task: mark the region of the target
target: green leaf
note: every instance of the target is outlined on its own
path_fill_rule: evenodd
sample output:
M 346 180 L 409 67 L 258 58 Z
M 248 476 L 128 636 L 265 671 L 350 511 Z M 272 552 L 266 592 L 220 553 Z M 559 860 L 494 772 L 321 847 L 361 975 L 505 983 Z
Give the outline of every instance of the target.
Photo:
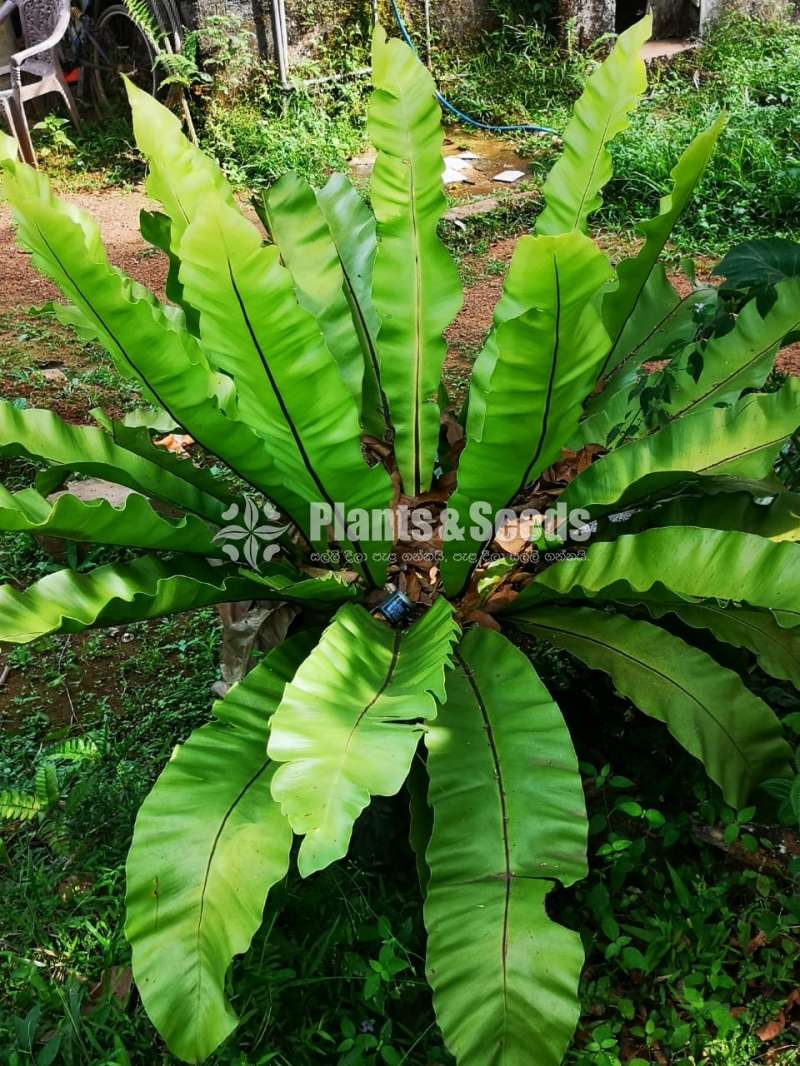
M 346 855 L 354 822 L 373 795 L 396 795 L 406 778 L 425 721 L 432 719 L 444 694 L 444 672 L 458 630 L 448 601 L 440 599 L 407 631 L 391 630 L 355 604 L 340 608 L 314 652 L 299 669 L 271 723 L 268 751 L 272 759 L 283 764 L 275 774 L 271 791 L 297 834 L 305 836 L 298 855 L 298 867 L 304 878 Z
M 495 340 L 497 355 L 490 375 L 476 386 L 483 399 L 470 404 L 467 422 L 467 445 L 459 461 L 457 491 L 448 506 L 460 516 L 460 526 L 470 528 L 470 506 L 480 500 L 490 504 L 492 513 L 509 505 L 516 495 L 560 455 L 561 449 L 577 428 L 582 405 L 594 385 L 608 340 L 592 301 L 608 277 L 607 260 L 587 237 L 574 233 L 555 237 L 523 237 L 518 243 L 509 276 L 508 291 L 524 301 L 527 311 L 498 325 Z M 446 543 L 441 570 L 446 589 L 451 596 L 463 587 L 473 567 L 468 558 L 456 559 L 453 553 L 467 557 L 471 548 L 480 552 L 480 545 L 470 538 L 467 544 L 457 540 Z
M 666 410 L 674 418 L 702 407 L 732 402 L 746 389 L 761 387 L 772 368 L 776 353 L 787 335 L 800 327 L 800 277 L 782 281 L 775 287 L 776 301 L 763 319 L 756 298 L 748 302 L 738 316 L 733 329 L 722 336 L 711 339 L 701 349 L 703 364 L 702 373 L 696 382 L 687 371 L 677 377 L 676 390 Z
M 773 237 L 743 242 L 729 251 L 713 271 L 714 275 L 725 277 L 722 290 L 736 289 L 745 290 L 775 285 L 787 278 L 800 276 L 800 244 L 783 238 Z
M 297 496 L 286 486 L 262 439 L 245 424 L 228 417 L 222 410 L 220 395 L 223 379 L 211 369 L 195 338 L 184 329 L 181 314 L 161 305 L 148 291 L 110 266 L 96 224 L 87 214 L 52 197 L 46 177 L 28 167 L 18 164 L 4 175 L 5 190 L 14 212 L 20 243 L 32 252 L 34 265 L 57 285 L 77 307 L 81 319 L 108 350 L 119 370 L 139 380 L 151 401 L 160 406 L 210 454 L 219 456 L 237 475 L 281 506 L 302 530 L 304 514 L 297 514 Z
M 4 132 L 0 130 L 0 163 L 4 160 L 16 161 L 18 154 L 18 148 L 16 140 Z M 0 192 L 3 190 L 0 185 Z
M 46 811 L 60 800 L 61 796 L 57 770 L 53 762 L 46 760 L 38 765 L 35 775 L 34 788 L 37 801 L 41 810 Z
M 734 607 L 722 607 L 712 603 L 684 604 L 659 604 L 650 600 L 644 605 L 656 619 L 671 613 L 685 624 L 697 629 L 708 629 L 717 640 L 753 652 L 762 670 L 774 677 L 791 682 L 800 690 L 800 631 L 782 629 L 768 612 Z
M 606 367 L 613 367 L 619 360 L 618 345 L 628 323 L 633 315 L 659 257 L 676 223 L 688 205 L 712 155 L 718 139 L 728 119 L 723 115 L 709 128 L 698 135 L 685 150 L 671 172 L 672 191 L 660 200 L 659 213 L 653 218 L 639 225 L 638 230 L 645 236 L 645 243 L 635 257 L 624 260 L 617 268 L 618 285 L 615 290 L 607 294 L 603 302 L 603 320 L 612 342 L 601 375 Z
M 330 229 L 313 190 L 307 181 L 294 174 L 286 174 L 262 195 L 260 215 L 279 251 L 282 260 L 290 272 L 299 304 L 315 317 L 330 351 L 339 367 L 341 377 L 354 399 L 360 414 L 364 368 L 362 352 L 344 288 L 344 275 Z
M 573 745 L 560 712 L 526 657 L 500 634 L 486 629 L 471 629 L 456 652 L 457 665 L 447 677 L 447 701 L 425 732 L 434 827 L 427 855 L 431 873 L 424 909 L 428 938 L 427 973 L 434 992 L 434 1008 L 447 1045 L 461 1066 L 559 1066 L 579 1016 L 578 985 L 583 958 L 580 937 L 548 919 L 544 901 L 555 880 L 568 886 L 586 875 L 587 824 L 583 792 Z
M 175 752 L 139 811 L 127 864 L 127 916 L 125 934 L 131 945 L 134 976 L 147 1013 L 173 1053 L 188 1062 L 201 1062 L 234 1030 L 238 1020 L 226 997 L 226 973 L 234 956 L 246 951 L 261 922 L 266 893 L 287 873 L 292 833 L 269 792 L 272 768 L 265 753 L 268 719 L 310 645 L 304 633 L 271 653 L 213 707 L 217 720 L 196 730 Z
M 165 287 L 165 293 L 168 301 L 178 306 L 183 310 L 187 327 L 194 336 L 199 335 L 199 322 L 196 310 L 186 301 L 179 277 L 180 260 L 172 249 L 172 224 L 169 216 L 161 212 L 151 212 L 143 209 L 140 213 L 140 231 L 144 240 L 167 255 L 169 264 Z
M 375 218 L 347 177 L 334 173 L 326 185 L 316 193 L 318 204 L 327 222 L 338 253 L 344 281 L 344 290 L 361 347 L 364 366 L 361 412 L 364 431 L 378 438 L 384 437 L 391 424 L 388 403 L 381 385 L 377 341 L 381 323 L 372 303 L 372 286 L 374 262 L 377 251 L 377 235 Z
M 651 527 L 684 525 L 747 532 L 778 542 L 800 540 L 800 494 L 782 493 L 773 496 L 774 488 L 765 489 L 766 502 L 757 502 L 753 498 L 756 489 L 753 485 L 753 492 L 731 493 L 722 498 L 716 495 L 695 496 L 689 495 L 679 497 L 633 515 L 625 525 L 624 532 L 637 532 Z
M 586 404 L 586 416 L 570 446 L 574 451 L 590 443 L 606 444 L 611 428 L 621 423 L 627 424 L 640 407 L 639 399 L 631 399 L 630 394 L 640 378 L 643 364 L 680 350 L 694 339 L 698 328 L 697 312 L 718 299 L 716 290 L 712 288 L 697 289 L 681 298 L 668 280 L 664 266 L 656 264 L 616 345 L 617 364 L 601 392 L 593 396 Z
M 129 563 L 100 566 L 86 575 L 65 569 L 45 576 L 23 591 L 4 585 L 0 586 L 0 640 L 12 643 L 27 643 L 49 633 L 60 632 L 76 633 L 94 625 L 113 625 L 161 616 L 215 603 L 252 599 L 288 599 L 284 590 L 278 595 L 266 586 L 242 577 L 235 567 L 214 566 L 196 559 L 181 559 L 167 563 L 150 556 Z
M 646 69 L 640 53 L 651 32 L 652 18 L 648 15 L 620 35 L 610 55 L 589 78 L 574 108 L 572 117 L 563 135 L 564 147 L 562 155 L 551 170 L 543 188 L 545 207 L 536 223 L 536 233 L 552 235 L 577 230 L 585 232 L 588 216 L 602 205 L 601 191 L 612 176 L 612 164 L 608 143 L 629 125 L 629 116 L 647 87 Z
M 145 428 L 160 434 L 169 434 L 180 428 L 163 410 L 150 406 L 133 409 L 125 414 L 121 424 L 125 427 L 135 429 Z M 104 417 L 97 417 L 101 409 L 94 409 L 90 413 L 101 426 L 110 433 L 113 421 Z
M 631 535 L 624 535 L 609 543 L 599 542 L 590 546 L 584 559 L 560 561 L 538 574 L 514 602 L 512 611 L 524 610 L 552 594 L 596 597 L 600 599 L 643 602 L 651 591 L 658 600 L 661 588 L 688 602 L 704 599 L 744 604 L 771 611 L 782 628 L 800 626 L 800 546 L 793 543 L 775 543 L 751 534 L 686 526 L 654 529 Z
M 144 458 L 220 500 L 228 508 L 235 498 L 232 488 L 208 469 L 196 466 L 190 459 L 173 452 L 165 447 L 155 445 L 147 428 L 110 420 L 107 429 L 114 441 L 123 448 Z
M 41 810 L 41 805 L 35 795 L 17 790 L 1 790 L 0 795 L 0 819 L 18 821 L 28 821 L 34 818 Z
M 443 333 L 461 307 L 461 289 L 456 265 L 436 232 L 447 205 L 442 183 L 443 172 L 441 115 L 432 77 L 409 47 L 399 40 L 388 41 L 380 25 L 374 32 L 372 60 L 375 90 L 369 104 L 368 135 L 377 152 L 371 186 L 371 201 L 378 225 L 378 250 L 373 273 L 373 304 L 382 322 L 378 342 L 381 381 L 390 406 L 397 464 L 407 495 L 417 495 L 430 487 L 439 437 L 438 391 L 446 350 Z
M 265 247 L 255 227 L 233 209 L 212 201 L 198 212 L 181 240 L 181 278 L 187 296 L 200 313 L 201 338 L 219 366 L 235 380 L 241 414 L 266 441 L 275 462 L 296 493 L 308 503 L 327 505 L 333 515 L 356 508 L 379 509 L 388 506 L 392 493 L 390 477 L 381 465 L 368 468 L 361 454 L 358 412 L 312 315 L 297 304 L 292 281 L 274 246 Z M 375 584 L 381 585 L 386 563 L 380 561 L 388 546 L 382 542 L 361 545 L 355 536 L 345 542 L 355 557 L 367 551 L 372 563 L 359 564 Z
M 0 485 L 0 531 L 22 531 L 80 542 L 121 545 L 156 550 L 185 552 L 205 556 L 223 557 L 221 549 L 213 540 L 214 530 L 192 514 L 173 520 L 159 515 L 142 495 L 132 492 L 118 507 L 102 498 L 84 501 L 66 491 L 51 503 L 34 489 L 29 488 L 13 494 Z
M 43 410 L 19 410 L 7 401 L 0 401 L 0 454 L 6 456 L 24 456 L 110 481 L 171 505 L 177 505 L 218 524 L 227 505 L 204 489 L 199 489 L 177 473 L 175 464 L 166 469 L 159 464 L 160 452 L 170 455 L 163 449 L 150 448 L 151 456 L 143 457 L 114 442 L 110 435 L 95 427 L 74 426 L 64 422 L 51 412 Z M 225 499 L 224 485 L 219 488 Z
M 428 777 L 423 753 L 417 751 L 406 780 L 406 787 L 409 798 L 409 843 L 415 856 L 418 878 L 421 890 L 424 896 L 430 876 L 430 872 L 426 859 L 426 852 L 430 839 L 433 826 L 433 813 L 428 801 Z
M 124 78 L 137 146 L 147 159 L 148 171 L 145 187 L 147 194 L 162 205 L 172 224 L 171 250 L 178 255 L 183 234 L 199 208 L 214 200 L 234 207 L 235 202 L 232 189 L 217 164 L 184 136 L 179 118 L 150 95 L 137 87 L 130 79 Z
M 790 772 L 791 750 L 784 740 L 779 721 L 769 706 L 746 688 L 737 674 L 720 666 L 710 656 L 651 623 L 586 608 L 545 607 L 515 617 L 514 622 L 526 632 L 564 648 L 592 668 L 609 673 L 618 692 L 629 699 L 643 712 L 665 723 L 672 736 L 695 757 L 702 761 L 709 776 L 719 785 L 728 804 L 741 807 L 760 782 L 771 777 L 784 777 Z
M 776 460 L 786 440 L 792 436 L 800 422 L 800 385 L 791 379 L 776 393 L 748 395 L 733 407 L 703 409 L 669 424 L 651 435 L 629 442 L 596 461 L 572 481 L 561 499 L 567 508 L 586 508 L 593 516 L 637 505 L 643 501 L 671 489 L 674 485 L 714 477 L 761 479 L 771 475 Z

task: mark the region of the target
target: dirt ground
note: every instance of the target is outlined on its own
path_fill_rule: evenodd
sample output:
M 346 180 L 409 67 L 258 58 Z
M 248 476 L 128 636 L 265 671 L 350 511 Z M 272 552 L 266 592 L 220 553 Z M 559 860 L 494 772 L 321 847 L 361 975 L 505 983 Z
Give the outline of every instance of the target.
M 140 188 L 132 191 L 118 190 L 79 193 L 65 197 L 91 214 L 100 227 L 111 262 L 157 293 L 162 295 L 166 276 L 166 259 L 143 243 L 138 228 L 139 213 L 142 209 L 155 207 Z M 480 257 L 475 257 L 474 272 L 479 279 L 466 287 L 463 310 L 447 334 L 451 349 L 448 362 L 452 372 L 465 376 L 491 322 L 493 311 L 502 290 L 502 273 L 483 275 L 486 262 L 505 263 L 511 258 L 516 238 L 506 238 L 496 242 Z M 27 256 L 16 247 L 8 207 L 0 204 L 0 312 L 40 304 L 58 295 L 54 287 L 31 267 Z M 780 353 L 777 363 L 778 370 L 800 377 L 800 344 L 794 344 Z M 682 275 L 673 275 L 672 280 L 679 291 L 689 283 Z M 703 268 L 710 269 L 710 262 L 700 264 L 699 276 L 703 279 Z
M 143 243 L 138 226 L 139 214 L 142 209 L 154 209 L 156 205 L 146 197 L 143 191 L 106 190 L 67 195 L 63 198 L 87 211 L 99 224 L 112 263 L 158 293 L 162 292 L 166 276 L 166 260 Z M 56 289 L 30 266 L 27 255 L 20 251 L 15 243 L 9 209 L 0 203 L 0 312 L 18 306 L 27 307 L 40 304 L 58 295 Z

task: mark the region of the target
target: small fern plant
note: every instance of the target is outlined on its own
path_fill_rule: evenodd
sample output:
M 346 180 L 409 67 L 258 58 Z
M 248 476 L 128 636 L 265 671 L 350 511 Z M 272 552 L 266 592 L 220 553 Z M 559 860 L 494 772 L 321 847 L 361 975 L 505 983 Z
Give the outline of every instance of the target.
M 35 823 L 37 833 L 57 854 L 67 854 L 69 846 L 67 816 L 68 812 L 63 782 L 59 770 L 59 764 L 67 762 L 74 764 L 96 759 L 101 752 L 97 744 L 91 737 L 70 738 L 51 747 L 37 763 L 33 781 L 33 790 L 29 792 L 17 789 L 0 790 L 0 821 L 8 823 Z
M 437 231 L 444 212 L 441 116 L 431 77 L 406 45 L 375 31 L 369 133 L 376 151 L 369 210 L 345 176 L 335 175 L 321 190 L 290 174 L 268 191 L 260 207 L 267 234 L 240 212 L 223 173 L 183 137 L 176 117 L 130 86 L 136 139 L 149 164 L 148 192 L 164 209 L 143 218 L 144 232 L 170 259 L 166 304 L 110 265 L 92 218 L 53 197 L 45 177 L 14 160 L 7 140 L 1 178 L 22 246 L 68 298 L 60 317 L 105 346 L 118 367 L 214 461 L 203 467 L 154 447 L 147 433 L 103 418 L 100 427 L 66 425 L 51 413 L 0 404 L 0 453 L 33 457 L 46 467 L 27 491 L 0 490 L 0 528 L 135 548 L 134 562 L 48 575 L 26 590 L 0 589 L 0 640 L 18 642 L 222 603 L 288 604 L 280 643 L 213 707 L 213 718 L 178 747 L 139 812 L 127 866 L 127 934 L 143 1006 L 175 1055 L 192 1064 L 206 1057 L 236 1029 L 227 971 L 260 926 L 266 895 L 287 873 L 297 837 L 296 866 L 306 878 L 346 855 L 355 821 L 375 795 L 396 795 L 409 780 L 427 933 L 427 968 L 438 1024 L 459 1066 L 559 1066 L 578 1020 L 582 940 L 548 915 L 547 896 L 556 883 L 568 888 L 586 873 L 587 818 L 576 753 L 560 710 L 513 634 L 562 649 L 611 678 L 618 691 L 695 756 L 732 806 L 750 804 L 764 781 L 792 780 L 791 754 L 774 711 L 707 648 L 729 645 L 774 677 L 800 685 L 800 501 L 773 477 L 776 460 L 800 423 L 798 383 L 762 392 L 781 344 L 800 327 L 800 278 L 780 280 L 767 311 L 748 300 L 727 331 L 702 340 L 700 373 L 684 351 L 696 340 L 696 311 L 714 305 L 715 289 L 676 294 L 659 260 L 723 130 L 721 118 L 686 147 L 637 254 L 615 266 L 585 232 L 612 172 L 608 142 L 622 130 L 647 83 L 640 50 L 650 31 L 648 19 L 622 34 L 610 56 L 586 83 L 547 183 L 535 233 L 519 239 L 463 411 L 454 411 L 442 384 L 446 331 L 462 304 L 458 270 Z M 654 425 L 635 418 L 639 369 L 663 355 L 676 369 Z M 120 502 L 52 493 L 69 475 L 101 477 L 127 490 Z
M 156 64 L 162 68 L 164 75 L 159 85 L 159 90 L 173 85 L 184 91 L 199 83 L 209 84 L 213 78 L 202 70 L 198 60 L 200 33 L 195 30 L 185 33 L 179 52 L 172 47 L 168 36 L 156 22 L 149 0 L 124 0 L 125 6 L 131 19 L 150 42 L 156 54 Z

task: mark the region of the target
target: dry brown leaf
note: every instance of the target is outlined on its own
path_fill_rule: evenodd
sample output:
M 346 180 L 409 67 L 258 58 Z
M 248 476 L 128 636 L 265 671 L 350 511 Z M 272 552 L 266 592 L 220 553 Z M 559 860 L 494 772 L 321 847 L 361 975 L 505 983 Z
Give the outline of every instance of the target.
M 762 1042 L 769 1042 L 773 1040 L 784 1031 L 786 1023 L 785 1015 L 782 1011 L 777 1018 L 766 1024 L 756 1031 L 756 1035 Z
M 494 614 L 506 608 L 518 597 L 519 593 L 510 583 L 504 583 L 495 590 L 485 603 L 484 608 L 488 613 Z
M 518 517 L 507 522 L 497 530 L 493 542 L 497 549 L 512 555 L 519 555 L 531 547 L 531 538 L 535 530 L 542 522 L 535 516 L 528 516 L 522 517 Z
M 746 949 L 746 954 L 751 955 L 760 948 L 766 945 L 767 939 L 763 931 L 759 931 L 748 943 Z
M 501 627 L 493 616 L 481 610 L 474 610 L 464 617 L 465 623 L 473 622 L 484 628 L 500 631 Z
M 171 453 L 184 456 L 188 454 L 187 449 L 194 444 L 194 439 L 190 436 L 186 434 L 179 434 L 171 433 L 154 441 L 155 445 L 163 447 Z

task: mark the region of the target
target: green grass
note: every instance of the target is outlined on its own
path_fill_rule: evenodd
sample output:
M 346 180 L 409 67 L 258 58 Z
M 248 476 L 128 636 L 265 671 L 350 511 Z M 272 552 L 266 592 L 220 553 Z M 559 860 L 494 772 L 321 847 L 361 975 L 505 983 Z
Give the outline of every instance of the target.
M 799 236 L 800 226 L 800 25 L 787 19 L 759 19 L 730 14 L 713 28 L 700 49 L 677 58 L 672 64 L 651 68 L 649 93 L 633 117 L 631 126 L 612 146 L 616 175 L 605 192 L 606 205 L 594 222 L 624 231 L 657 208 L 658 198 L 669 188 L 669 174 L 684 146 L 723 110 L 729 115 L 728 126 L 692 207 L 675 233 L 676 244 L 693 251 L 721 251 L 744 239 L 765 235 Z M 508 20 L 494 33 L 487 36 L 484 49 L 468 58 L 442 56 L 439 78 L 443 90 L 459 108 L 491 123 L 537 122 L 563 131 L 570 108 L 595 60 L 568 45 L 560 47 L 536 28 Z M 558 152 L 548 139 L 527 139 L 524 148 L 533 154 L 532 173 L 541 183 Z
M 614 695 L 608 682 L 575 667 L 563 653 L 536 651 L 537 666 L 566 713 L 581 757 L 591 815 L 591 874 L 585 883 L 553 897 L 553 917 L 582 932 L 589 957 L 582 988 L 583 1018 L 568 1066 L 619 1066 L 623 1062 L 749 1066 L 765 1048 L 754 1033 L 779 1013 L 796 984 L 796 958 L 800 942 L 799 863 L 781 856 L 780 835 L 768 817 L 745 811 L 735 847 L 710 847 L 703 836 L 736 821 L 694 761 L 669 740 L 661 726 L 633 712 Z M 129 954 L 123 935 L 124 861 L 137 808 L 174 745 L 208 718 L 219 650 L 219 627 L 212 609 L 185 616 L 75 637 L 51 637 L 10 653 L 11 672 L 0 695 L 0 787 L 30 788 L 34 769 L 48 749 L 72 735 L 94 739 L 99 757 L 75 764 L 63 777 L 64 851 L 53 851 L 45 822 L 5 826 L 0 871 L 0 1062 L 5 1066 L 177 1065 L 155 1035 L 129 985 Z M 250 951 L 233 968 L 234 1007 L 243 1019 L 241 1029 L 212 1059 L 213 1066 L 292 1066 L 450 1063 L 435 1026 L 424 976 L 424 936 L 403 798 L 381 801 L 359 823 L 349 859 L 307 882 L 293 875 L 269 897 L 263 928 Z M 38 573 L 36 562 L 7 537 L 2 562 Z M 797 1034 L 787 1029 L 773 1066 L 797 1063 Z M 788 713 L 800 710 L 798 695 L 774 684 L 769 697 Z M 751 674 L 750 681 L 763 688 L 767 681 Z M 742 860 L 756 850 L 754 868 Z
M 616 174 L 606 192 L 606 204 L 594 222 L 624 232 L 657 208 L 658 197 L 669 188 L 669 174 L 684 146 L 722 110 L 729 114 L 728 126 L 692 207 L 676 229 L 676 245 L 695 252 L 721 252 L 741 240 L 762 235 L 800 235 L 800 25 L 791 20 L 751 18 L 735 14 L 716 24 L 700 49 L 650 69 L 651 88 L 628 129 L 612 145 Z M 193 101 L 202 144 L 221 161 L 232 182 L 243 188 L 260 188 L 292 170 L 319 184 L 365 147 L 369 79 L 357 76 L 283 93 L 271 65 L 241 60 L 248 52 L 243 32 L 223 22 L 238 47 L 215 66 L 216 88 Z M 459 108 L 482 120 L 501 124 L 535 122 L 562 131 L 585 78 L 609 47 L 606 40 L 586 52 L 576 49 L 569 36 L 559 43 L 533 23 L 529 13 L 502 18 L 499 29 L 484 36 L 479 47 L 469 54 L 436 50 L 431 65 L 440 88 Z M 67 187 L 126 183 L 143 175 L 123 117 L 99 125 L 90 121 L 81 135 L 55 120 L 46 120 L 36 136 L 49 170 Z M 364 26 L 329 33 L 317 58 L 292 69 L 294 80 L 357 72 L 368 63 L 368 41 Z M 533 187 L 540 185 L 559 150 L 550 137 L 520 137 L 519 146 L 530 161 Z M 214 40 L 220 48 L 226 36 L 216 28 Z

